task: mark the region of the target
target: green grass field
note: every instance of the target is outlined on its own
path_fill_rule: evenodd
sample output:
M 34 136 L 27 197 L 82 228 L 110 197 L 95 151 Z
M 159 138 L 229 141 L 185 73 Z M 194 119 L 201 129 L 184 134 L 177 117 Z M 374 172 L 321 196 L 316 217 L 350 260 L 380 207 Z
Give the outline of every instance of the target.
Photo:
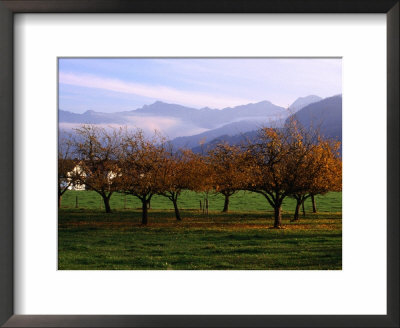
M 90 191 L 69 191 L 64 195 L 59 213 L 59 270 L 143 270 L 148 269 L 163 270 L 167 269 L 188 270 L 198 269 L 205 270 L 272 270 L 323 270 L 327 269 L 340 270 L 342 261 L 341 193 L 332 193 L 317 197 L 318 214 L 310 213 L 311 202 L 306 203 L 306 217 L 301 217 L 300 222 L 290 223 L 294 207 L 294 201 L 288 198 L 283 207 L 283 223 L 286 229 L 278 230 L 269 228 L 273 225 L 273 212 L 263 197 L 257 194 L 241 192 L 231 197 L 230 213 L 221 213 L 224 199 L 218 195 L 209 195 L 210 212 L 208 216 L 201 213 L 198 202 L 203 199 L 203 195 L 189 192 L 183 194 L 179 203 L 184 221 L 176 222 L 170 201 L 163 197 L 156 197 L 152 200 L 148 226 L 140 226 L 141 217 L 140 202 L 127 195 L 125 207 L 125 196 L 118 194 L 112 195 L 111 204 L 114 213 L 106 214 L 100 206 L 100 196 Z M 78 208 L 74 207 L 78 195 Z
M 240 191 L 230 198 L 230 210 L 235 211 L 260 211 L 271 210 L 271 208 L 263 196 L 256 193 Z M 76 202 L 76 197 L 78 197 L 78 207 L 85 209 L 97 209 L 104 208 L 104 204 L 100 195 L 93 191 L 67 191 L 62 198 L 62 208 L 75 208 Z M 318 195 L 316 198 L 318 212 L 327 212 L 334 213 L 341 212 L 342 207 L 341 194 L 332 192 L 322 196 Z M 137 198 L 130 195 L 125 195 L 118 193 L 114 193 L 110 200 L 111 209 L 123 209 L 126 201 L 126 209 L 141 209 L 141 203 Z M 178 202 L 181 209 L 200 209 L 200 203 L 204 198 L 204 194 L 190 191 L 185 191 L 180 197 Z M 172 202 L 165 197 L 156 195 L 152 199 L 150 208 L 160 210 L 169 209 L 173 209 Z M 209 209 L 212 211 L 222 210 L 224 199 L 221 194 L 209 194 Z M 293 211 L 295 206 L 295 201 L 290 198 L 286 198 L 283 207 L 283 211 Z M 311 211 L 311 202 L 309 198 L 305 204 L 306 211 Z

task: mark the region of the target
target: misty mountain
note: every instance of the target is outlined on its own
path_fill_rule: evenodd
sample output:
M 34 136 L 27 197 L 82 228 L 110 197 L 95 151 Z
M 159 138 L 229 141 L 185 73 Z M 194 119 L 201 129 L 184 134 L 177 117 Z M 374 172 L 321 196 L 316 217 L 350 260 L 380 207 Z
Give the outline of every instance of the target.
M 82 114 L 73 113 L 68 111 L 65 111 L 60 109 L 58 113 L 58 117 L 59 123 L 66 123 L 89 124 L 120 124 L 122 125 L 126 123 L 125 119 L 119 115 L 110 114 L 108 113 L 96 112 L 92 110 L 88 110 Z
M 257 139 L 257 135 L 258 131 L 257 130 L 254 130 L 235 135 L 229 136 L 231 135 L 221 135 L 207 143 L 192 148 L 193 153 L 206 153 L 210 150 L 211 150 L 216 146 L 221 143 L 226 143 L 230 145 L 235 145 L 246 144 L 247 142 L 251 142 Z
M 305 106 L 296 113 L 292 115 L 300 124 L 306 128 L 316 128 L 320 130 L 321 135 L 327 138 L 332 138 L 341 141 L 342 139 L 342 95 L 336 95 L 338 96 L 329 97 Z M 197 153 L 206 152 L 214 148 L 218 143 L 225 142 L 231 145 L 237 145 L 247 141 L 253 141 L 257 139 L 257 129 L 247 132 L 234 135 L 225 134 L 221 135 L 210 141 L 192 148 L 193 151 Z M 285 121 L 287 123 L 290 118 Z M 282 125 L 278 126 L 279 129 Z
M 178 137 L 172 140 L 171 142 L 174 147 L 179 148 L 183 147 L 186 148 L 194 148 L 198 146 L 202 143 L 204 144 L 208 143 L 221 136 L 225 137 L 229 137 L 242 134 L 246 132 L 256 130 L 262 127 L 269 126 L 280 127 L 284 125 L 284 120 L 279 120 L 270 122 L 266 121 L 242 121 L 230 123 L 218 128 L 201 133 L 196 135 L 190 136 Z
M 342 139 L 342 95 L 336 95 L 311 104 L 303 108 L 294 114 L 292 115 L 301 125 L 307 129 L 309 128 L 318 129 L 321 135 L 327 138 L 332 138 L 341 141 Z
M 131 111 L 132 115 L 140 114 L 143 115 L 153 115 L 173 117 L 178 118 L 185 121 L 194 122 L 200 127 L 205 128 L 214 128 L 221 125 L 240 120 L 245 120 L 254 119 L 258 120 L 262 118 L 273 118 L 274 120 L 280 117 L 287 117 L 288 114 L 284 108 L 275 105 L 268 101 L 264 101 L 257 103 L 252 103 L 245 105 L 237 106 L 232 108 L 230 107 L 219 110 L 220 109 L 211 109 L 207 107 L 200 109 L 196 109 L 174 104 L 169 104 L 158 101 L 150 105 L 146 105 L 134 111 Z
M 59 110 L 59 123 L 60 129 L 70 130 L 81 124 L 93 124 L 106 126 L 113 125 L 126 126 L 130 128 L 140 128 L 150 134 L 158 130 L 168 137 L 176 147 L 197 147 L 201 141 L 207 143 L 220 136 L 226 136 L 230 137 L 248 132 L 263 126 L 281 127 L 290 114 L 319 101 L 320 97 L 311 95 L 306 97 L 300 97 L 290 106 L 289 110 L 265 101 L 221 109 L 213 109 L 206 107 L 199 109 L 157 101 L 152 104 L 143 106 L 137 109 L 113 113 L 106 113 L 89 110 L 80 114 Z
M 314 95 L 310 95 L 305 97 L 300 97 L 295 100 L 289 107 L 291 113 L 294 113 L 307 106 L 310 104 L 317 102 L 322 100 L 322 98 L 318 96 Z
M 197 109 L 183 106 L 176 104 L 170 104 L 158 101 L 150 105 L 146 105 L 135 110 L 115 113 L 103 113 L 91 111 L 87 111 L 82 114 L 78 114 L 60 110 L 59 113 L 59 123 L 66 123 L 106 124 L 132 124 L 136 118 L 151 117 L 164 117 L 177 119 L 181 122 L 189 123 L 199 128 L 206 129 L 213 129 L 229 123 L 245 120 L 274 120 L 288 118 L 288 112 L 282 107 L 277 106 L 268 101 L 226 108 L 220 110 L 207 108 Z

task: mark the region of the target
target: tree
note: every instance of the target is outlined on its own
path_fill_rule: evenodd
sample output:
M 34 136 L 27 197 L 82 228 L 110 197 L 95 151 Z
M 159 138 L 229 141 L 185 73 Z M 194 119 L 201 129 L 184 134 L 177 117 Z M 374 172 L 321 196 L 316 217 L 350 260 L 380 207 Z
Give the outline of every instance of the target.
M 320 174 L 315 175 L 310 188 L 309 193 L 312 201 L 313 211 L 315 214 L 316 210 L 316 206 L 314 196 L 319 194 L 321 195 L 325 194 L 330 191 L 342 191 L 342 162 L 340 154 L 340 142 L 332 140 L 325 140 L 320 143 L 322 158 L 320 159 L 321 165 Z
M 315 198 L 315 196 L 311 194 L 312 207 L 312 211 L 313 213 L 317 213 L 316 203 Z
M 71 174 L 77 162 L 73 160 L 72 155 L 73 157 L 72 144 L 71 139 L 67 136 L 59 138 L 58 149 L 58 208 L 62 207 L 61 206 L 61 200 L 63 195 L 74 182 L 73 175 Z
M 146 138 L 142 130 L 138 130 L 133 133 L 126 132 L 123 139 L 122 148 L 123 150 L 121 158 L 122 176 L 122 185 L 121 189 L 124 193 L 132 195 L 138 198 L 142 203 L 142 224 L 145 225 L 148 223 L 148 205 L 153 195 L 160 192 L 160 174 L 162 173 L 163 163 L 165 159 L 165 144 L 164 140 L 160 135 L 156 134 L 151 138 Z
M 312 142 L 307 136 L 301 133 L 302 131 L 293 120 L 283 128 L 278 129 L 270 128 L 263 128 L 259 130 L 257 138 L 254 143 L 248 145 L 248 150 L 246 163 L 247 171 L 247 177 L 246 189 L 263 195 L 274 210 L 274 228 L 280 228 L 282 225 L 282 204 L 284 199 L 289 196 L 304 191 L 302 185 L 298 182 L 298 178 L 305 166 L 307 155 L 310 150 L 309 144 Z
M 293 221 L 299 220 L 299 210 L 301 205 L 303 205 L 305 200 L 318 194 L 324 194 L 330 191 L 341 190 L 341 160 L 339 152 L 340 143 L 329 140 L 325 140 L 320 137 L 318 137 L 316 142 L 314 142 L 308 145 L 309 149 L 302 166 L 299 170 L 299 174 L 297 182 L 301 188 L 295 193 L 290 196 L 297 200 Z
M 229 206 L 229 201 L 230 197 L 243 187 L 243 170 L 240 168 L 243 161 L 243 153 L 241 147 L 237 146 L 232 146 L 226 143 L 221 143 L 208 152 L 208 160 L 212 174 L 213 186 L 216 192 L 221 193 L 224 197 L 224 203 L 223 212 L 228 212 Z
M 173 153 L 171 146 L 169 150 L 163 153 L 162 165 L 161 166 L 158 177 L 159 184 L 158 185 L 158 193 L 163 196 L 168 198 L 173 204 L 176 218 L 178 221 L 182 220 L 178 206 L 178 198 L 184 189 L 195 189 L 198 182 L 197 183 L 196 175 L 200 167 L 199 156 L 194 154 L 191 150 L 181 149 Z
M 119 161 L 121 154 L 121 130 L 111 129 L 107 130 L 103 128 L 92 125 L 84 125 L 79 128 L 75 129 L 76 134 L 75 145 L 76 150 L 79 160 L 79 167 L 77 180 L 82 184 L 85 184 L 87 188 L 95 191 L 102 197 L 104 204 L 106 213 L 111 213 L 110 200 L 112 194 L 120 189 L 122 180 L 122 175 Z

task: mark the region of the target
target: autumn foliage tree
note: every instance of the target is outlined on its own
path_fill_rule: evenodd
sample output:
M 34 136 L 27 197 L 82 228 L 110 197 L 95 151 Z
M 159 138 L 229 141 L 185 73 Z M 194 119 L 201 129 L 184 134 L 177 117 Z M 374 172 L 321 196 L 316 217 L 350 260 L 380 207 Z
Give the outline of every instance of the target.
M 299 177 L 307 165 L 307 157 L 311 148 L 307 146 L 311 143 L 298 127 L 295 122 L 291 122 L 283 128 L 278 129 L 270 128 L 264 128 L 260 129 L 256 140 L 249 145 L 247 164 L 248 181 L 246 189 L 263 195 L 274 210 L 274 227 L 279 229 L 282 225 L 282 205 L 285 198 L 296 193 L 304 191 L 304 186 L 299 183 Z
M 151 138 L 146 138 L 142 130 L 138 130 L 132 133 L 126 132 L 123 138 L 122 145 L 122 152 L 120 160 L 122 171 L 122 180 L 121 191 L 136 197 L 142 202 L 142 224 L 145 225 L 148 223 L 148 205 L 152 197 L 156 194 L 160 192 L 160 178 L 165 163 L 166 155 L 165 141 L 160 135 L 156 134 Z
M 232 145 L 225 143 L 220 143 L 213 149 L 208 152 L 208 162 L 210 166 L 213 187 L 215 191 L 221 193 L 224 197 L 224 203 L 223 212 L 228 212 L 229 206 L 229 201 L 230 197 L 241 189 L 243 189 L 243 184 L 245 171 L 242 168 L 244 157 L 243 149 L 240 146 Z
M 74 146 L 79 162 L 79 167 L 77 179 L 80 184 L 84 184 L 87 188 L 95 191 L 102 197 L 104 204 L 106 213 L 111 213 L 110 200 L 112 194 L 120 189 L 122 175 L 119 160 L 121 152 L 121 130 L 103 128 L 92 125 L 84 125 L 79 128 L 75 129 L 76 135 Z
M 325 148 L 324 149 L 323 165 L 321 174 L 317 175 L 313 181 L 309 191 L 310 196 L 313 202 L 313 212 L 316 212 L 316 207 L 314 199 L 314 195 L 323 195 L 330 191 L 337 192 L 342 191 L 342 161 L 339 149 L 340 149 L 340 142 L 332 140 L 324 140 L 321 146 Z
M 162 152 L 161 169 L 160 167 L 158 178 L 158 194 L 167 197 L 173 204 L 176 218 L 179 222 L 182 219 L 180 213 L 178 205 L 178 199 L 183 190 L 188 189 L 195 189 L 198 184 L 198 179 L 196 179 L 196 175 L 201 169 L 201 165 L 199 156 L 194 154 L 191 150 L 183 149 L 174 152 L 170 146 L 169 150 Z
M 341 160 L 339 152 L 340 143 L 322 139 L 321 137 L 317 136 L 316 141 L 310 143 L 306 146 L 310 148 L 306 153 L 305 160 L 299 168 L 297 183 L 300 187 L 291 195 L 296 201 L 296 206 L 293 221 L 299 220 L 299 213 L 300 207 L 304 202 L 305 200 L 318 194 L 324 194 L 330 191 L 341 191 L 341 176 L 342 178 Z

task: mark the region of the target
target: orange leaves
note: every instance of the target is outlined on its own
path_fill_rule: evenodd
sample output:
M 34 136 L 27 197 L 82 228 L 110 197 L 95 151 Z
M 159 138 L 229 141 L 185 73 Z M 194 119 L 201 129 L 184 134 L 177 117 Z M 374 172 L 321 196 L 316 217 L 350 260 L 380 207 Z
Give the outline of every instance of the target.
M 296 193 L 324 193 L 330 190 L 341 190 L 341 159 L 339 155 L 340 143 L 322 139 L 316 131 L 306 131 L 295 121 L 286 124 L 284 128 L 277 129 L 265 128 L 259 130 L 258 139 L 253 143 L 249 145 L 250 155 L 247 162 L 249 176 L 251 177 L 248 186 L 249 190 L 269 192 L 275 194 L 290 195 Z
M 209 152 L 206 158 L 207 163 L 210 169 L 210 179 L 212 179 L 212 185 L 217 192 L 228 193 L 232 193 L 245 187 L 247 173 L 244 169 L 245 152 L 238 146 L 232 146 L 226 143 L 221 143 Z
M 118 191 L 141 194 L 168 193 L 178 193 L 184 189 L 199 191 L 233 192 L 237 190 L 261 191 L 283 197 L 295 193 L 324 193 L 330 190 L 341 190 L 342 168 L 341 159 L 339 155 L 340 143 L 323 139 L 316 132 L 305 131 L 295 122 L 291 122 L 283 128 L 261 128 L 256 139 L 244 146 L 234 146 L 224 143 L 218 144 L 205 156 L 195 154 L 189 149 L 173 149 L 162 135 L 156 134 L 149 138 L 140 129 L 133 132 L 125 130 L 108 130 L 92 126 L 83 126 L 76 130 L 77 136 L 74 146 L 79 164 L 85 174 L 80 174 L 79 179 L 93 190 Z M 69 167 L 69 163 L 78 163 L 71 161 L 63 161 L 59 154 L 59 171 L 63 171 L 63 167 Z
M 139 130 L 132 133 L 126 132 L 123 137 L 121 146 L 123 150 L 120 159 L 122 171 L 122 182 L 121 189 L 122 191 L 136 195 L 145 195 L 157 193 L 159 181 L 158 176 L 161 172 L 164 156 L 167 150 L 164 140 L 160 135 L 154 135 L 152 139 L 145 138 L 143 131 Z

